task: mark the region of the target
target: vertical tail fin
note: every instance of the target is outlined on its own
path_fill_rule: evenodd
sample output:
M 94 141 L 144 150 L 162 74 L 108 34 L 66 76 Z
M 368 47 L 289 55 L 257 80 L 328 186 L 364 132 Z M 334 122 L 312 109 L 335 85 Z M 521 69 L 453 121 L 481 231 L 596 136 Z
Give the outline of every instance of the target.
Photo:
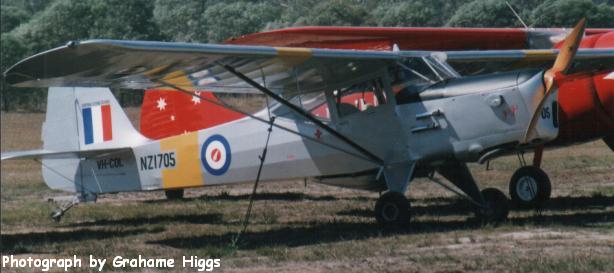
M 133 126 L 115 98 L 108 88 L 52 87 L 48 91 L 47 113 L 46 120 L 43 126 L 43 135 L 44 149 L 57 151 L 70 150 L 85 150 L 128 147 L 147 141 Z
M 42 137 L 44 150 L 61 152 L 121 148 L 131 147 L 149 141 L 134 128 L 117 101 L 108 88 L 53 87 L 48 89 L 48 95 L 46 119 L 43 124 Z M 42 172 L 45 183 L 52 189 L 74 192 L 81 192 L 83 198 L 87 199 L 93 196 L 88 193 L 117 191 L 119 189 L 130 190 L 139 189 L 137 172 L 127 172 L 121 176 L 106 176 L 97 178 L 91 166 L 96 164 L 95 160 L 83 160 L 77 157 L 72 158 L 50 159 L 42 159 Z M 114 155 L 119 158 L 128 158 L 134 155 L 130 154 Z M 115 185 L 114 181 L 123 182 L 120 186 Z M 136 184 L 125 183 L 131 181 Z

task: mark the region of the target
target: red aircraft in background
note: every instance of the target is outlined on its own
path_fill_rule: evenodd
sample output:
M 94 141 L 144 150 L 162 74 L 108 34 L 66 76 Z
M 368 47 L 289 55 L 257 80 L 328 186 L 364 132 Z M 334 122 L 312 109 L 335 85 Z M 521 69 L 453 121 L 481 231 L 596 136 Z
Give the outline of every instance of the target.
M 372 27 L 304 27 L 277 30 L 252 34 L 226 40 L 226 44 L 343 49 L 353 49 L 391 51 L 398 47 L 399 50 L 486 50 L 541 49 L 558 48 L 566 33 L 566 29 L 508 29 L 486 28 L 394 28 Z M 595 72 L 569 75 L 565 76 L 558 82 L 559 90 L 559 119 L 560 129 L 558 139 L 546 145 L 550 148 L 601 139 L 614 151 L 614 71 L 595 68 Z M 141 112 L 141 132 L 149 138 L 158 139 L 214 126 L 244 117 L 244 115 L 232 111 L 217 104 L 223 103 L 211 93 L 201 92 L 205 100 L 170 90 L 149 90 L 145 94 Z M 539 205 L 550 198 L 551 187 L 548 175 L 540 168 L 544 146 L 535 150 L 532 166 L 523 166 L 514 173 L 510 182 L 510 196 L 518 205 L 531 206 Z M 580 48 L 614 48 L 614 29 L 587 29 L 585 37 L 581 43 Z M 359 108 L 361 103 L 368 103 L 368 98 L 347 98 Z M 529 190 L 532 194 L 524 196 L 518 193 L 519 186 Z M 325 109 L 316 109 L 312 114 L 320 116 L 326 115 Z M 482 71 L 474 69 L 461 73 L 486 73 L 497 71 Z

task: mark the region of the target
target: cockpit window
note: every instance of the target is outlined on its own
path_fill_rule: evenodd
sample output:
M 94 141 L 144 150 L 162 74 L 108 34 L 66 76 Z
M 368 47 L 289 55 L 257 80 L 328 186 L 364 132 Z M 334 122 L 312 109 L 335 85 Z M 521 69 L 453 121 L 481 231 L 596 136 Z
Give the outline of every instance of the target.
M 443 62 L 436 58 L 432 57 L 423 57 L 419 58 L 413 57 L 398 61 L 396 66 L 391 67 L 389 70 L 392 80 L 391 84 L 393 93 L 394 93 L 398 104 L 402 104 L 412 102 L 419 100 L 418 94 L 423 90 L 432 85 L 450 79 L 460 77 L 447 63 Z
M 345 88 L 333 90 L 333 98 L 335 102 L 334 106 L 336 111 L 341 118 L 352 114 L 361 112 L 387 103 L 383 84 L 381 78 L 377 78 L 358 83 Z M 289 101 L 294 104 L 300 107 L 314 116 L 325 122 L 329 122 L 331 119 L 329 106 L 326 100 L 326 96 L 324 92 L 315 92 L 306 94 L 293 96 Z M 276 107 L 272 112 L 277 116 L 285 116 L 294 115 L 293 112 L 285 107 Z
M 371 108 L 386 104 L 387 101 L 385 96 L 384 89 L 381 79 L 378 78 L 350 86 L 351 87 L 334 90 L 333 94 L 335 97 L 337 112 L 341 118 L 342 117 L 367 110 Z
M 429 56 L 425 57 L 410 57 L 402 59 L 388 69 L 391 82 L 391 87 L 398 104 L 403 104 L 419 100 L 419 93 L 430 86 L 460 76 L 448 64 L 434 57 Z M 386 97 L 382 78 L 377 78 L 363 81 L 345 88 L 333 90 L 336 112 L 343 117 L 385 104 L 389 101 Z M 329 122 L 331 118 L 324 90 L 288 97 L 288 101 L 310 113 L 325 122 Z M 298 118 L 293 111 L 271 100 L 269 106 L 275 116 L 282 116 Z
M 288 100 L 293 104 L 300 107 L 307 112 L 311 113 L 314 116 L 325 122 L 330 122 L 330 113 L 326 103 L 326 96 L 324 92 L 314 92 L 305 94 L 294 96 Z M 276 116 L 285 116 L 296 115 L 293 111 L 285 107 L 279 107 L 281 106 L 278 102 L 273 102 L 270 106 L 273 110 L 273 114 Z M 297 116 L 293 118 L 301 118 Z

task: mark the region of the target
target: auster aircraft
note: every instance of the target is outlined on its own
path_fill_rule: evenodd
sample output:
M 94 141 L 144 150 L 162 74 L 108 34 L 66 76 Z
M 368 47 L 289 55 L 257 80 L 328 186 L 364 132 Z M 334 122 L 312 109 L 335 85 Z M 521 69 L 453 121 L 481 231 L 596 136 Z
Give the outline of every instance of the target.
M 49 87 L 46 121 L 43 126 L 43 150 L 2 153 L 2 159 L 29 158 L 42 159 L 44 181 L 52 188 L 79 193 L 79 200 L 95 200 L 97 195 L 111 192 L 172 189 L 249 182 L 256 176 L 266 181 L 309 177 L 325 184 L 371 190 L 387 190 L 375 203 L 375 218 L 380 224 L 393 225 L 410 222 L 411 208 L 405 194 L 411 180 L 416 177 L 426 177 L 473 202 L 477 217 L 489 221 L 500 221 L 507 218 L 509 207 L 507 197 L 497 189 L 480 190 L 465 163 L 502 155 L 507 152 L 542 145 L 558 136 L 557 78 L 562 74 L 599 68 L 611 70 L 614 63 L 614 49 L 577 50 L 585 27 L 583 19 L 568 36 L 560 50 L 543 51 L 519 50 L 473 52 L 467 55 L 461 52 L 344 50 L 104 40 L 76 42 L 32 56 L 5 71 L 5 81 L 16 87 Z M 232 93 L 263 93 L 274 101 L 265 109 L 247 117 L 201 130 L 157 140 L 148 139 L 134 129 L 108 88 L 144 89 L 171 88 L 205 101 L 195 90 Z M 446 62 L 447 58 L 462 58 L 466 61 L 497 57 L 509 60 L 537 58 L 555 62 L 550 69 L 519 70 L 498 74 L 462 77 Z M 356 95 L 366 97 L 359 107 L 345 102 L 343 97 Z M 440 174 L 456 187 L 449 186 L 433 176 L 434 171 Z M 324 106 L 328 116 L 316 115 Z M 158 106 L 167 107 L 162 99 Z
M 463 50 L 466 55 L 472 50 L 548 49 L 560 48 L 567 29 L 454 28 L 404 27 L 326 27 L 318 26 L 282 29 L 245 35 L 227 40 L 225 44 L 250 45 L 391 51 L 396 47 L 400 50 Z M 514 172 L 509 183 L 509 194 L 516 205 L 527 207 L 542 207 L 550 197 L 552 185 L 547 174 L 541 167 L 544 148 L 564 147 L 601 138 L 614 152 L 614 76 L 611 71 L 596 69 L 591 73 L 585 72 L 558 77 L 559 133 L 555 140 L 534 148 L 532 164 L 528 165 L 524 158 L 525 149 L 517 151 L 521 167 Z M 140 132 L 148 138 L 157 139 L 210 127 L 244 117 L 240 114 L 206 101 L 198 101 L 187 94 L 165 90 L 149 90 L 145 94 L 141 111 Z M 466 63 L 463 59 L 448 58 L 448 63 L 463 76 L 500 72 L 539 65 L 545 68 L 553 64 L 527 60 L 510 62 L 499 58 L 482 60 L 476 65 L 475 58 Z M 580 48 L 614 48 L 614 29 L 586 29 L 584 38 L 580 42 Z M 359 108 L 364 106 L 364 99 L 370 100 L 372 96 L 355 96 L 342 97 L 343 102 L 353 103 Z M 183 192 L 179 190 L 166 191 L 168 198 L 180 198 Z M 156 103 L 162 98 L 170 106 L 161 110 Z M 215 94 L 202 91 L 200 95 L 218 101 Z M 319 116 L 330 114 L 321 107 L 321 111 L 312 111 Z

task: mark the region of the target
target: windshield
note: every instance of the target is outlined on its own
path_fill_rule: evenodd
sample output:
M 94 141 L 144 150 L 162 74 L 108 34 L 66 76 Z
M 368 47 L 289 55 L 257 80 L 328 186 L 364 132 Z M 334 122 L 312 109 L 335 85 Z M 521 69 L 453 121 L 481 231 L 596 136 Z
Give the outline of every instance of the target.
M 460 77 L 458 73 L 446 63 L 435 57 L 428 56 L 426 57 L 410 57 L 399 60 L 397 63 L 389 68 L 392 90 L 395 95 L 397 103 L 401 104 L 413 101 L 419 100 L 418 94 L 423 90 L 432 85 L 450 79 Z M 370 107 L 384 104 L 386 100 L 383 90 L 383 86 L 379 79 L 377 80 L 369 80 L 352 85 L 346 88 L 334 90 L 334 95 L 340 117 L 350 110 L 348 105 L 352 105 L 360 111 L 362 111 Z M 324 91 L 291 96 L 288 101 L 300 107 L 306 111 L 326 122 L 330 120 L 330 112 L 326 103 L 326 97 Z M 286 116 L 293 115 L 293 111 L 285 107 L 281 107 L 277 102 L 270 100 L 270 106 L 275 116 Z
M 397 83 L 402 82 L 407 85 L 434 84 L 438 82 L 453 78 L 457 78 L 460 76 L 449 65 L 436 58 L 430 57 L 410 58 L 406 58 L 397 62 L 397 66 L 393 66 L 390 70 L 393 80 L 393 86 Z
M 451 79 L 460 77 L 458 73 L 446 63 L 434 57 L 429 56 L 427 57 L 418 57 L 406 58 L 398 61 L 396 66 L 392 66 L 389 70 L 391 77 L 392 92 L 396 95 L 398 105 L 399 104 L 416 101 L 419 97 L 419 92 L 434 84 Z

